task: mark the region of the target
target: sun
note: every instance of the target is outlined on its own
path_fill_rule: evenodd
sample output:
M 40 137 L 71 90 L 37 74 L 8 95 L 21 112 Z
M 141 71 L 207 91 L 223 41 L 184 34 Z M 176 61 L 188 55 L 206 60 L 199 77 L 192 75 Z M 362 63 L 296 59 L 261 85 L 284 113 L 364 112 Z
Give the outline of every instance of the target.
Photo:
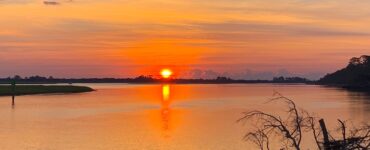
M 160 73 L 162 77 L 166 79 L 170 78 L 173 73 L 172 72 L 170 69 L 162 69 Z

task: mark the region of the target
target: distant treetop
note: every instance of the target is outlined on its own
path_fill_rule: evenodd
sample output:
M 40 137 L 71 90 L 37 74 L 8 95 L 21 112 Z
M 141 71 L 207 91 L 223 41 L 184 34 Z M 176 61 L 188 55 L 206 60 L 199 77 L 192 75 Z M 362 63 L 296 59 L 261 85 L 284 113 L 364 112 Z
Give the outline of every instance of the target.
M 363 86 L 370 87 L 370 56 L 366 55 L 362 55 L 364 56 L 351 58 L 347 67 L 330 74 L 327 74 L 326 76 L 319 80 L 319 83 L 324 84 L 334 85 L 353 86 Z
M 370 56 L 366 55 L 364 55 L 360 57 L 353 57 L 350 61 L 350 62 L 349 66 L 353 66 L 364 65 L 369 66 L 370 64 Z

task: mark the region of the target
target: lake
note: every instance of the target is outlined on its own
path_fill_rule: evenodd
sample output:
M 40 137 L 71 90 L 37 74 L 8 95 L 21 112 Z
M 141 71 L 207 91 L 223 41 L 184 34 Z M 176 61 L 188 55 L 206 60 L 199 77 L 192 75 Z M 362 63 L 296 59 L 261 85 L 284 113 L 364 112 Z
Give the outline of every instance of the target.
M 11 107 L 11 97 L 0 97 L 0 150 L 17 150 L 21 149 L 34 150 L 122 150 L 153 150 L 226 150 L 257 149 L 250 143 L 243 141 L 243 135 L 247 132 L 248 124 L 236 123 L 244 111 L 261 110 L 272 113 L 279 112 L 285 108 L 282 103 L 265 103 L 272 97 L 273 91 L 277 91 L 294 100 L 298 106 L 325 119 L 329 128 L 334 128 L 337 124 L 337 119 L 349 120 L 355 123 L 369 122 L 370 102 L 370 95 L 314 85 L 306 85 L 294 84 L 290 85 L 268 84 L 198 84 L 171 85 L 149 84 L 138 85 L 128 84 L 82 84 L 98 90 L 96 92 L 77 94 L 63 94 L 20 96 L 16 97 L 16 106 Z M 304 148 L 315 149 L 312 142 L 306 138 Z

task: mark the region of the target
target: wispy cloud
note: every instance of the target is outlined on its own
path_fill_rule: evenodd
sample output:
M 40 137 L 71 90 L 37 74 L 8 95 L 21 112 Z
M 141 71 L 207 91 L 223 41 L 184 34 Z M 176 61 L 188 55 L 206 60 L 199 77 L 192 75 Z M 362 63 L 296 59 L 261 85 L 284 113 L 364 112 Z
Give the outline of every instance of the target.
M 0 55 L 9 57 L 0 60 L 1 64 L 17 63 L 20 68 L 36 68 L 46 62 L 57 67 L 64 68 L 82 67 L 87 68 L 104 67 L 112 73 L 123 68 L 136 68 L 166 66 L 180 67 L 190 69 L 198 68 L 208 76 L 220 75 L 225 72 L 236 77 L 257 76 L 269 78 L 282 68 L 301 75 L 309 74 L 313 72 L 329 72 L 344 66 L 350 57 L 369 52 L 370 25 L 370 2 L 363 0 L 340 0 L 336 1 L 326 0 L 296 0 L 292 1 L 284 0 L 216 0 L 210 1 L 188 0 L 142 0 L 138 1 L 118 0 L 99 1 L 95 0 L 79 0 L 70 5 L 66 5 L 70 0 L 55 0 L 59 5 L 55 7 L 44 6 L 43 0 L 0 0 L 1 17 L 0 24 Z M 123 71 L 122 76 L 137 74 L 137 72 Z M 254 69 L 253 74 L 247 73 L 244 68 Z M 95 71 L 91 69 L 89 75 Z M 81 74 L 89 72 L 85 70 Z
M 214 79 L 221 76 L 224 77 L 229 77 L 235 79 L 257 80 L 271 80 L 275 77 L 281 77 L 279 76 L 290 77 L 296 77 L 294 76 L 304 77 L 313 80 L 317 80 L 324 76 L 325 74 L 326 73 L 318 72 L 311 72 L 303 74 L 293 73 L 285 69 L 280 69 L 271 71 L 254 71 L 250 69 L 246 69 L 234 72 L 219 72 L 212 70 L 194 69 L 188 71 L 185 76 L 189 78 L 195 78 L 210 79 Z

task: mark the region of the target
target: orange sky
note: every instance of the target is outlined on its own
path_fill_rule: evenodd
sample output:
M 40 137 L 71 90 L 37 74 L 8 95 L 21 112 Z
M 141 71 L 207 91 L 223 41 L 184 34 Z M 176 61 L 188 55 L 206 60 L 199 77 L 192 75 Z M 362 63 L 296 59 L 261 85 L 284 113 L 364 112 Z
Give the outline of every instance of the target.
M 108 0 L 104 1 L 92 0 L 59 0 L 57 5 L 45 5 L 42 0 L 1 0 L 0 5 L 0 77 L 5 77 L 17 74 L 24 76 L 35 75 L 50 75 L 58 77 L 132 77 L 140 75 L 157 75 L 161 68 L 172 68 L 176 77 L 197 77 L 211 78 L 220 75 L 246 79 L 267 79 L 277 75 L 298 75 L 314 79 L 345 66 L 349 58 L 370 53 L 370 1 L 364 0 L 297 0 L 293 1 L 283 0 L 214 0 L 210 1 L 188 0 Z

